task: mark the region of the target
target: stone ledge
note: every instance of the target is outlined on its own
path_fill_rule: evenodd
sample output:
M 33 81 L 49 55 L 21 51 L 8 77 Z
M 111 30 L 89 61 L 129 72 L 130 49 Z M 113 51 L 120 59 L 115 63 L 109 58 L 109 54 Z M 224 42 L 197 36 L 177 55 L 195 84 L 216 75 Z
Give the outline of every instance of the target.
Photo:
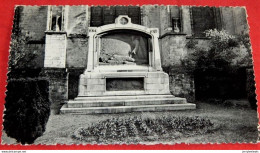
M 65 31 L 58 31 L 60 32 L 56 31 L 45 31 L 46 34 L 52 34 L 50 35 L 55 34 L 66 34 L 67 36 L 67 32 Z
M 170 35 L 177 36 L 185 36 L 188 34 L 182 33 L 168 32 L 159 37 L 159 39 L 161 39 L 167 36 L 172 36 Z

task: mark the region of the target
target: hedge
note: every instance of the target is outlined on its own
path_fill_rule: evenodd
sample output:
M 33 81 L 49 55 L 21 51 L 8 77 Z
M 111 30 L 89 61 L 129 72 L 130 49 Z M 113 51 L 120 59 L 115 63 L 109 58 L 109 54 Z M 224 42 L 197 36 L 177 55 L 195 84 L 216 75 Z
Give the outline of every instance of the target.
M 50 113 L 50 105 L 51 103 L 49 99 L 49 84 L 47 80 L 43 79 L 10 79 L 7 86 L 6 99 L 4 117 L 4 123 L 3 121 L 4 130 L 9 137 L 15 138 L 18 142 L 23 144 L 27 143 L 29 144 L 33 143 L 35 139 L 42 135 L 44 133 L 46 124 L 48 120 Z

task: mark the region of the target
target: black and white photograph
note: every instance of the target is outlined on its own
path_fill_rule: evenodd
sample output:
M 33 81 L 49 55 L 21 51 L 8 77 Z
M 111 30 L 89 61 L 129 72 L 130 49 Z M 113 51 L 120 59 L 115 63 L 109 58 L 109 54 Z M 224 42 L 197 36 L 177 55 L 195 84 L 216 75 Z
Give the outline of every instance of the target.
M 17 5 L 14 10 L 13 26 L 10 45 L 4 115 L 3 115 L 2 144 L 41 144 L 45 145 L 68 144 L 170 144 L 241 143 L 258 143 L 258 128 L 257 105 L 251 44 L 249 34 L 250 28 L 247 21 L 247 11 L 245 7 L 180 6 L 168 5 L 133 5 L 93 6 L 84 5 L 72 6 L 68 5 L 58 6 L 53 5 L 35 6 Z

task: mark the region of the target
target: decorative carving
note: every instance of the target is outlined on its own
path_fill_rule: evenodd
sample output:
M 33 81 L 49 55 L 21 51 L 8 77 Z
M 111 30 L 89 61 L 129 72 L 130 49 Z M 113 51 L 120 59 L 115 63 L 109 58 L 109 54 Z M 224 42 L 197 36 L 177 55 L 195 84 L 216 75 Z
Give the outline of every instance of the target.
M 153 29 L 152 31 L 151 29 L 151 33 L 157 33 L 157 29 Z
M 126 17 L 122 17 L 120 20 L 120 23 L 123 25 L 125 25 L 129 22 L 127 18 Z
M 89 28 L 89 32 L 96 32 L 96 29 L 93 29 Z
M 131 20 L 132 19 L 128 17 L 130 16 L 124 15 L 120 15 L 115 19 L 115 23 L 118 24 L 123 25 L 127 25 L 131 23 L 132 23 Z

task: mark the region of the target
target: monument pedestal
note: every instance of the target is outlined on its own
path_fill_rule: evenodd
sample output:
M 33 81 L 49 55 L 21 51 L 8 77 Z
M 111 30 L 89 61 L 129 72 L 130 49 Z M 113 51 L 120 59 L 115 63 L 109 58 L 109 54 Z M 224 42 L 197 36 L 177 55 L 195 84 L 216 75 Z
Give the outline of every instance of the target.
M 176 97 L 170 94 L 169 87 L 169 77 L 167 73 L 163 72 L 149 72 L 144 70 L 143 69 L 141 73 L 136 70 L 130 69 L 128 70 L 132 72 L 112 72 L 110 68 L 110 72 L 89 72 L 80 76 L 79 89 L 79 93 L 78 97 L 70 101 L 65 105 L 61 108 L 61 113 L 82 114 L 112 113 L 122 113 L 140 111 L 160 111 L 175 110 L 196 109 L 196 104 L 187 103 L 186 98 L 182 98 Z M 119 88 L 114 82 L 114 88 L 108 87 L 108 83 L 111 79 L 115 82 L 119 81 Z M 136 87 L 137 86 L 139 87 L 135 90 L 130 90 Z M 118 89 L 123 89 L 121 88 L 125 87 L 123 91 Z

